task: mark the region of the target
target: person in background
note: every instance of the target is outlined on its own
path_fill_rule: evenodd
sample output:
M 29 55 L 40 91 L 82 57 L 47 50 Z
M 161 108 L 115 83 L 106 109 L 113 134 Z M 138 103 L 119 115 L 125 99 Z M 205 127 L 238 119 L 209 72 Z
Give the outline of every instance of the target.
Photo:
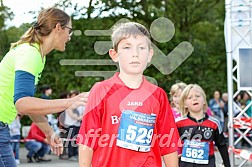
M 247 117 L 252 118 L 252 105 L 250 104 L 251 102 L 252 94 L 248 91 L 243 91 L 245 92 L 241 92 L 241 106 L 244 110 L 247 106 L 247 110 L 246 108 L 245 113 L 244 117 Z M 244 138 L 242 141 L 242 146 L 247 147 L 250 149 L 252 146 L 252 145 L 250 145 Z M 251 129 L 248 133 L 248 135 L 251 135 L 247 138 L 251 141 L 252 141 L 252 131 Z M 243 130 L 245 130 L 244 128 Z
M 42 88 L 42 92 L 41 99 L 45 99 L 49 100 L 53 98 L 51 97 L 52 93 L 52 88 L 48 85 L 44 85 Z M 52 125 L 52 123 L 53 115 L 51 114 L 47 114 L 47 120 L 50 125 Z
M 52 99 L 51 96 L 52 92 L 52 88 L 48 85 L 44 85 L 42 88 L 42 93 L 41 98 L 43 99 L 47 99 L 48 100 Z M 47 119 L 49 124 L 52 125 L 53 115 L 54 114 L 47 114 Z
M 79 106 L 78 108 L 74 109 L 67 109 L 65 112 L 65 120 L 64 124 L 66 128 L 67 126 L 67 133 L 70 141 L 67 142 L 68 148 L 68 159 L 71 161 L 78 161 L 78 145 L 76 145 L 76 137 L 79 131 L 82 118 L 84 110 L 83 106 Z M 76 90 L 72 90 L 71 92 L 70 90 L 70 97 L 74 97 L 78 95 L 79 93 L 80 92 Z
M 20 164 L 19 155 L 20 142 L 21 134 L 21 130 L 20 115 L 17 115 L 14 121 L 9 125 L 11 138 L 11 143 L 15 159 L 17 165 L 19 165 Z
M 32 123 L 27 138 L 26 136 L 26 141 L 25 146 L 28 151 L 27 158 L 27 162 L 30 163 L 32 163 L 34 159 L 36 161 L 34 162 L 50 161 L 52 160 L 45 157 L 45 154 L 49 153 L 50 149 L 50 144 L 45 135 L 38 127 L 35 123 Z
M 53 91 L 51 87 L 52 86 L 46 85 L 45 84 L 42 88 L 42 93 L 41 98 L 44 99 L 51 100 L 52 98 L 51 99 L 52 91 Z M 47 118 L 48 122 L 55 132 L 58 133 L 59 129 L 57 125 L 58 121 L 53 114 L 47 114 Z
M 207 112 L 206 112 L 209 116 L 213 116 L 213 112 L 211 110 L 209 106 L 207 109 Z
M 224 103 L 224 105 L 222 109 L 223 110 L 224 118 L 224 124 L 223 133 L 229 132 L 228 131 L 228 124 L 227 126 L 228 122 L 228 93 L 223 93 L 222 96 L 222 100 Z
M 57 125 L 60 129 L 64 129 L 65 114 L 65 110 L 62 111 L 58 113 L 57 112 L 58 125 Z M 59 98 L 62 99 L 66 99 L 70 98 L 70 94 L 67 92 L 63 92 L 61 93 Z
M 45 134 L 53 152 L 59 155 L 63 150 L 62 142 L 58 136 L 53 136 L 54 132 L 48 123 L 47 119 L 42 115 L 57 113 L 69 108 L 76 108 L 81 105 L 85 105 L 89 93 L 83 93 L 73 98 L 67 99 L 60 99 L 48 100 L 34 97 L 36 88 L 38 84 L 45 66 L 46 58 L 49 53 L 54 50 L 65 51 L 66 43 L 70 41 L 73 30 L 72 27 L 72 22 L 70 16 L 62 10 L 53 7 L 51 8 L 43 9 L 39 14 L 36 21 L 24 34 L 18 41 L 12 44 L 10 50 L 3 58 L 0 63 L 0 142 L 0 166 L 11 167 L 15 167 L 16 163 L 12 151 L 10 143 L 11 138 L 8 125 L 16 118 L 17 113 L 24 115 L 28 115 L 39 127 Z
M 239 115 L 242 108 L 240 101 L 241 99 L 241 93 L 238 93 L 235 97 L 233 103 L 233 113 L 234 115 L 232 116 L 237 117 Z M 243 141 L 244 139 L 241 140 L 235 145 L 235 148 L 240 149 L 242 149 L 242 143 L 244 143 L 244 141 Z M 235 137 L 234 138 L 234 142 L 236 142 L 236 141 L 239 137 L 238 133 L 236 132 L 234 132 Z M 241 131 L 243 131 L 242 129 Z
M 176 119 L 182 116 L 182 115 L 179 108 L 179 104 L 180 96 L 182 92 L 187 85 L 188 84 L 186 84 L 182 82 L 178 82 L 180 83 L 173 84 L 170 91 L 171 98 L 171 102 L 172 110 L 175 121 L 176 121 Z
M 223 114 L 224 103 L 221 98 L 220 96 L 220 94 L 221 96 L 220 91 L 216 90 L 215 92 L 214 90 L 214 94 L 212 99 L 210 99 L 209 104 L 209 106 L 211 110 L 213 113 L 213 117 L 214 117 L 219 120 L 221 125 L 222 129 L 224 128 L 224 112 Z
M 66 139 L 68 135 L 67 132 L 67 128 L 65 124 L 64 125 L 65 119 L 65 117 L 66 113 L 64 109 L 62 112 L 57 113 L 57 119 L 58 125 L 57 125 L 59 128 L 60 134 L 59 134 L 61 138 Z M 70 141 L 63 140 L 63 145 L 64 147 L 63 152 L 59 157 L 59 159 L 68 159 L 67 146 L 69 145 L 65 144 L 69 142 Z M 66 99 L 70 98 L 70 93 L 66 92 L 62 92 L 60 95 L 60 99 Z
M 241 104 L 240 100 L 241 102 L 241 93 L 239 93 L 235 96 L 234 101 L 234 105 L 233 103 L 234 111 L 234 117 L 238 116 L 242 108 Z
M 180 136 L 183 145 L 181 148 L 180 167 L 215 167 L 214 145 L 218 146 L 225 167 L 230 167 L 230 162 L 227 148 L 226 143 L 219 120 L 216 119 L 206 114 L 207 106 L 207 102 L 205 93 L 203 89 L 199 85 L 195 84 L 189 84 L 184 90 L 181 95 L 180 102 L 180 106 L 183 116 L 186 116 L 176 122 Z
M 42 88 L 42 93 L 41 98 L 44 99 L 51 99 L 52 89 L 49 85 L 44 85 Z
M 243 108 L 247 107 L 250 103 L 251 101 L 252 96 L 249 95 L 249 93 L 244 91 L 244 92 L 241 93 L 241 103 L 243 104 Z M 252 105 L 250 106 L 249 106 L 245 112 L 246 113 L 248 117 L 252 117 Z
M 186 84 L 182 82 L 178 83 L 177 83 L 173 85 L 172 86 L 170 92 L 171 97 L 171 101 L 172 111 L 174 116 L 175 122 L 178 118 L 182 117 L 182 114 L 180 110 L 179 111 L 179 106 L 180 96 L 182 92 L 187 85 L 188 84 Z M 213 114 L 210 108 L 208 106 L 206 113 L 210 116 L 214 115 Z

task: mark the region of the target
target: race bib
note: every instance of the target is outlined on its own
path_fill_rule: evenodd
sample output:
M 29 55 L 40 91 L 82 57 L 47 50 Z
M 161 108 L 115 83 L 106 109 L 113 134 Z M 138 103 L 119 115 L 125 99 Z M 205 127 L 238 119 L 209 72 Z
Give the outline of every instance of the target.
M 156 115 L 144 114 L 142 113 L 129 110 L 122 111 L 122 115 L 120 120 L 120 124 L 118 130 L 118 136 L 116 144 L 117 146 L 128 149 L 142 152 L 146 152 L 150 151 L 154 127 L 156 120 Z
M 204 142 L 194 141 L 185 140 L 182 152 L 181 161 L 193 163 L 200 164 L 208 164 L 209 152 L 209 144 L 208 142 Z

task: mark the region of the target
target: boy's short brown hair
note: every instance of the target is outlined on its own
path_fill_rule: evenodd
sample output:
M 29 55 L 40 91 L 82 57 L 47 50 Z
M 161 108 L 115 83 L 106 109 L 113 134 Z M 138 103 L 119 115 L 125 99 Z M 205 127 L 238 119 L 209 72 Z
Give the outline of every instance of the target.
M 142 25 L 138 23 L 134 22 L 129 22 L 125 23 L 122 23 L 114 27 L 113 32 L 111 36 L 113 45 L 113 50 L 114 48 L 117 52 L 118 44 L 122 39 L 125 39 L 131 36 L 132 35 L 134 36 L 139 35 L 146 36 L 149 44 L 149 47 L 151 47 L 150 34 L 146 28 Z

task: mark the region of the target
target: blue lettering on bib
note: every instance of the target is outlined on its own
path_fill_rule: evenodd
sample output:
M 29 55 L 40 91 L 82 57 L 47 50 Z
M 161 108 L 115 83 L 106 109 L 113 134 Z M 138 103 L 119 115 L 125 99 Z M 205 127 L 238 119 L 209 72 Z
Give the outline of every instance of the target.
M 193 163 L 200 164 L 208 164 L 209 154 L 209 143 L 207 142 L 203 142 L 192 140 L 194 141 L 185 140 L 183 147 L 181 159 L 181 161 Z
M 150 151 L 154 127 L 156 120 L 156 115 L 152 114 L 146 114 L 129 110 L 122 111 L 122 115 L 120 120 L 120 124 L 118 130 L 118 135 L 116 145 L 120 147 L 128 149 L 142 152 L 146 152 Z

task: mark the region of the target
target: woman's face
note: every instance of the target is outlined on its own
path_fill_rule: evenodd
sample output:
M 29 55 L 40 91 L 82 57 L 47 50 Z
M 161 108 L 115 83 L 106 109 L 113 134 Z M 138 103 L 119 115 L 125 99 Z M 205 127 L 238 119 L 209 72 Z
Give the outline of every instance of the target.
M 55 38 L 54 49 L 61 51 L 65 51 L 66 43 L 70 41 L 71 40 L 72 30 L 73 30 L 72 28 L 72 24 L 71 19 L 68 24 L 64 26 L 61 26 L 59 27 Z
M 219 91 L 215 91 L 214 94 L 214 99 L 219 99 L 220 97 L 220 92 Z

